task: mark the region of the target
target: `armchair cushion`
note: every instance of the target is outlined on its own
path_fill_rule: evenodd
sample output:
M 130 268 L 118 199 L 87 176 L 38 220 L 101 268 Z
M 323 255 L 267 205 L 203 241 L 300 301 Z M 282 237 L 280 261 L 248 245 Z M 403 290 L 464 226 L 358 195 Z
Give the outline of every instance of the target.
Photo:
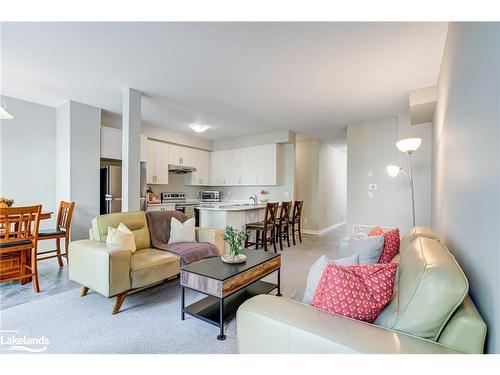
M 454 258 L 438 240 L 421 237 L 413 241 L 400 255 L 399 283 L 393 299 L 376 320 L 375 324 L 407 333 L 427 339 L 436 340 L 447 321 L 466 296 L 468 291 L 468 281 Z
M 98 241 L 105 242 L 107 237 L 109 226 L 117 228 L 121 222 L 130 229 L 134 235 L 135 242 L 137 250 L 138 249 L 150 248 L 151 244 L 150 236 L 145 214 L 146 213 L 142 211 L 135 212 L 115 213 L 104 215 L 100 215 L 92 220 L 92 226 L 93 238 Z
M 156 249 L 150 248 L 137 250 L 131 257 L 130 270 L 131 287 L 132 289 L 143 287 L 174 276 L 180 273 L 180 258 L 174 254 Z

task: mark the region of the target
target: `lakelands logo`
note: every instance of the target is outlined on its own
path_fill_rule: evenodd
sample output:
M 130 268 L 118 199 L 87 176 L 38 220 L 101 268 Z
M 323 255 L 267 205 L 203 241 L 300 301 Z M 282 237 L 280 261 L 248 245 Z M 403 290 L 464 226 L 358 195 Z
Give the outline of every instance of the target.
M 44 352 L 47 348 L 49 344 L 49 340 L 46 336 L 33 337 L 25 335 L 20 335 L 18 330 L 0 330 L 0 346 L 2 352 L 11 351 L 16 351 L 37 353 Z

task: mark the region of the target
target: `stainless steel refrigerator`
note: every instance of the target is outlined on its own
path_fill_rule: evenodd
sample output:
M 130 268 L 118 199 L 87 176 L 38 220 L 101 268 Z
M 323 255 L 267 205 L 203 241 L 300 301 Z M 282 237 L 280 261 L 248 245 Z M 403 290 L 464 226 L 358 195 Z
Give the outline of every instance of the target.
M 107 214 L 117 212 L 121 212 L 122 202 L 122 171 L 120 166 L 107 166 L 100 169 L 100 214 Z

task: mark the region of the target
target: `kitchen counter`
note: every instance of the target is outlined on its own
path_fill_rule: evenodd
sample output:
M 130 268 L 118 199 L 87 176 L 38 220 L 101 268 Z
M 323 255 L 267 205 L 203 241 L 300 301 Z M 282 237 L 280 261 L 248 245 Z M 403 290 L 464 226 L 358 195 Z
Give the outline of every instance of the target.
M 247 223 L 262 221 L 264 217 L 266 205 L 260 204 L 255 205 L 241 202 L 217 202 L 211 203 L 205 202 L 196 207 L 199 214 L 199 226 L 206 228 L 223 229 L 227 226 L 231 226 L 236 229 L 244 229 Z
M 199 210 L 218 211 L 237 211 L 256 210 L 265 209 L 267 205 L 263 204 L 249 204 L 227 203 L 203 203 L 195 208 Z

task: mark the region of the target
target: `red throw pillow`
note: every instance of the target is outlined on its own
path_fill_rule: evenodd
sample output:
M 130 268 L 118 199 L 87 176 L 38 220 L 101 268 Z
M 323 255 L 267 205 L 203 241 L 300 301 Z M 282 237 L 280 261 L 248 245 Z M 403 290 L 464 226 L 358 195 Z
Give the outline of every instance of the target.
M 368 236 L 378 236 L 383 234 L 383 230 L 378 226 L 375 226 L 368 234 Z
M 371 264 L 355 266 L 341 266 L 329 263 L 324 271 L 313 298 L 312 306 L 325 311 L 372 323 L 391 299 L 393 291 L 395 277 L 398 264 L 394 263 L 384 264 Z
M 399 230 L 400 229 L 396 228 L 392 230 L 383 233 L 384 237 L 384 248 L 378 263 L 389 263 L 399 251 L 400 247 L 400 239 Z

